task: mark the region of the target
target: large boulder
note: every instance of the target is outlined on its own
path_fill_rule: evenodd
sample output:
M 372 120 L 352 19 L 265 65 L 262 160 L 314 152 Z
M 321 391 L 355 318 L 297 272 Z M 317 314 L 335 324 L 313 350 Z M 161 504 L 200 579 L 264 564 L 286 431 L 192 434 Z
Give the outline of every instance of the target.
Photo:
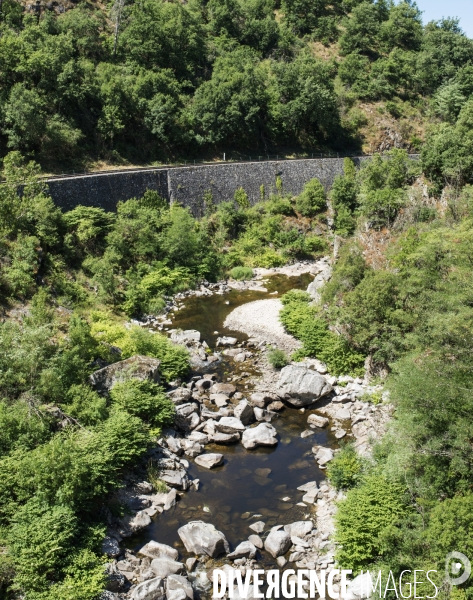
M 320 415 L 316 414 L 310 414 L 307 421 L 309 425 L 309 426 L 313 426 L 315 427 L 322 428 L 326 427 L 329 423 L 329 419 Z
M 228 554 L 230 550 L 229 545 L 223 533 L 217 530 L 214 525 L 200 521 L 192 521 L 178 529 L 178 534 L 185 546 L 187 551 L 197 555 L 201 555 L 205 554 L 213 558 L 215 558 L 223 554 Z
M 247 449 L 253 449 L 259 446 L 273 446 L 278 444 L 277 437 L 276 438 L 277 433 L 274 427 L 268 423 L 260 423 L 258 426 L 247 429 L 243 432 L 242 441 L 243 446 Z
M 288 402 L 294 406 L 299 407 L 310 405 L 333 390 L 333 388 L 323 376 L 312 370 L 304 366 L 294 365 L 288 365 L 281 370 L 280 376 L 277 385 L 277 393 Z
M 174 548 L 165 544 L 159 543 L 152 540 L 143 546 L 137 553 L 152 560 L 156 558 L 161 558 L 166 557 L 175 560 L 178 558 L 178 551 Z
M 173 390 L 167 394 L 168 396 L 176 406 L 181 404 L 186 403 L 191 399 L 192 395 L 192 390 L 188 388 L 180 387 Z
M 176 488 L 182 490 L 187 490 L 189 485 L 189 481 L 185 469 L 169 470 L 166 469 L 161 472 L 160 477 L 161 480 L 171 487 Z
M 288 551 L 291 546 L 291 537 L 286 531 L 282 530 L 272 530 L 264 542 L 264 546 L 267 551 L 275 558 L 284 555 Z
M 321 296 L 320 292 L 323 287 L 326 283 L 332 276 L 332 267 L 328 264 L 314 279 L 308 286 L 307 291 L 311 297 L 316 303 L 320 302 Z
M 133 591 L 131 596 L 131 600 L 164 600 L 165 596 L 164 587 L 164 582 L 161 577 L 157 577 L 146 581 L 138 585 Z
M 90 375 L 89 379 L 92 386 L 100 393 L 108 393 L 115 384 L 129 379 L 150 380 L 155 383 L 159 383 L 160 379 L 159 368 L 161 362 L 157 359 L 140 355 L 136 355 L 127 359 L 114 363 L 96 371 Z
M 210 469 L 220 465 L 223 463 L 224 458 L 222 454 L 214 453 L 206 453 L 199 456 L 198 455 L 195 459 L 196 464 L 205 468 Z

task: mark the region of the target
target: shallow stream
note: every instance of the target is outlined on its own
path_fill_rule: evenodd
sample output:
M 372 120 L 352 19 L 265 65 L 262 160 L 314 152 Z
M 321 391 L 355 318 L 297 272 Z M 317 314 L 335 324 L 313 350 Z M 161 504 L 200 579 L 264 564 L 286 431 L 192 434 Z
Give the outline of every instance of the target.
M 307 417 L 314 411 L 307 410 L 303 413 L 296 409 L 285 408 L 272 422 L 278 433 L 279 443 L 275 448 L 259 448 L 248 452 L 241 444 L 226 446 L 207 445 L 205 452 L 218 452 L 225 455 L 224 465 L 211 470 L 199 467 L 190 459 L 189 477 L 200 480 L 199 491 L 187 491 L 174 508 L 155 517 L 152 524 L 143 534 L 130 540 L 129 545 L 136 551 L 149 540 L 155 540 L 176 547 L 184 559 L 188 555 L 177 533 L 178 528 L 192 520 L 201 520 L 212 523 L 225 534 L 232 548 L 246 539 L 252 532 L 248 526 L 259 520 L 265 521 L 267 529 L 273 525 L 289 523 L 309 517 L 312 508 L 296 506 L 304 494 L 296 489 L 306 482 L 324 479 L 324 474 L 315 463 L 311 449 L 313 445 L 336 446 L 336 439 L 328 429 L 320 430 L 306 438 L 300 438 L 301 432 L 307 429 Z M 239 305 L 256 300 L 275 297 L 275 289 L 281 295 L 290 289 L 305 289 L 314 276 L 289 277 L 276 275 L 263 280 L 268 292 L 246 291 L 232 291 L 228 294 L 186 299 L 185 307 L 172 316 L 173 328 L 195 329 L 201 332 L 202 337 L 213 349 L 218 335 L 232 335 L 240 341 L 247 339 L 246 335 L 223 328 L 223 323 L 227 315 Z M 210 365 L 209 371 L 217 373 L 219 381 L 232 381 L 241 393 L 251 394 L 253 380 L 258 376 L 258 370 L 245 363 L 238 363 L 224 356 L 222 362 Z

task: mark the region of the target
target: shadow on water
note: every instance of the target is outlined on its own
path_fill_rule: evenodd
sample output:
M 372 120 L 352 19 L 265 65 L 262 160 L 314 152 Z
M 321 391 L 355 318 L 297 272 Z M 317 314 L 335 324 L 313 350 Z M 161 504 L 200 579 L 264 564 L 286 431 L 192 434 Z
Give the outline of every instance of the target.
M 155 517 L 149 528 L 141 535 L 129 541 L 130 546 L 136 550 L 149 540 L 155 540 L 176 547 L 184 558 L 188 555 L 177 533 L 178 528 L 192 520 L 201 520 L 212 523 L 225 534 L 232 548 L 253 533 L 248 526 L 259 520 L 266 522 L 266 528 L 279 524 L 284 524 L 308 518 L 311 508 L 297 506 L 304 494 L 296 489 L 306 482 L 323 480 L 324 474 L 315 463 L 311 449 L 313 445 L 335 446 L 336 440 L 329 430 L 321 430 L 306 438 L 300 438 L 301 432 L 307 429 L 307 419 L 312 410 L 302 413 L 298 410 L 287 408 L 272 423 L 277 430 L 279 442 L 275 448 L 259 448 L 252 451 L 245 450 L 241 444 L 226 446 L 207 445 L 205 451 L 224 453 L 225 461 L 221 467 L 210 470 L 199 467 L 190 459 L 189 477 L 200 479 L 200 490 L 186 492 L 173 509 Z M 222 327 L 223 321 L 232 310 L 244 303 L 269 297 L 274 288 L 282 293 L 295 288 L 305 289 L 311 280 L 311 275 L 293 278 L 278 275 L 268 278 L 266 282 L 267 292 L 246 291 L 242 292 L 233 291 L 225 295 L 189 299 L 186 303 L 186 308 L 178 312 L 173 322 L 173 327 L 199 330 L 210 346 L 214 346 L 216 337 L 214 330 L 221 334 L 236 334 Z M 216 370 L 223 379 L 236 374 L 237 378 L 234 382 L 239 390 L 246 394 L 250 392 L 248 381 L 244 363 L 237 363 L 225 358 Z M 240 340 L 246 337 L 238 334 Z

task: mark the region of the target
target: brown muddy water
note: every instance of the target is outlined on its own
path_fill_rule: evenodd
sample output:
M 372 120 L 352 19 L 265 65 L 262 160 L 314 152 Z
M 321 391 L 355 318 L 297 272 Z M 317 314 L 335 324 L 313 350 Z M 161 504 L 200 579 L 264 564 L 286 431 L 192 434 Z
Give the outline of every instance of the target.
M 240 444 L 228 446 L 207 445 L 205 452 L 220 452 L 226 457 L 223 465 L 210 471 L 200 467 L 190 458 L 189 478 L 201 480 L 199 491 L 187 491 L 174 508 L 155 517 L 149 528 L 142 534 L 128 541 L 129 548 L 137 550 L 150 539 L 176 547 L 184 559 L 188 555 L 177 533 L 178 528 L 192 520 L 202 520 L 213 524 L 224 533 L 232 548 L 253 533 L 248 526 L 259 520 L 265 521 L 266 529 L 277 524 L 284 524 L 308 518 L 312 508 L 296 506 L 304 494 L 296 489 L 306 482 L 325 479 L 324 472 L 318 468 L 311 451 L 313 444 L 336 447 L 336 440 L 328 429 L 321 430 L 304 439 L 299 436 L 307 427 L 307 418 L 314 410 L 307 410 L 303 413 L 296 409 L 286 408 L 272 422 L 278 433 L 279 444 L 273 448 L 258 448 L 249 452 Z M 292 288 L 305 289 L 312 279 L 310 275 L 291 277 L 276 275 L 263 280 L 268 292 L 234 291 L 224 295 L 186 299 L 185 308 L 173 315 L 173 328 L 200 330 L 204 340 L 213 348 L 218 335 L 232 335 L 242 341 L 248 337 L 243 334 L 222 327 L 227 315 L 239 305 L 256 300 L 276 297 L 270 293 L 277 290 L 279 296 Z M 243 394 L 251 394 L 253 378 L 258 375 L 258 370 L 243 363 L 236 363 L 230 358 L 223 357 L 222 363 L 210 365 L 210 371 L 218 373 L 219 381 L 232 381 Z M 273 561 L 266 555 L 262 563 Z

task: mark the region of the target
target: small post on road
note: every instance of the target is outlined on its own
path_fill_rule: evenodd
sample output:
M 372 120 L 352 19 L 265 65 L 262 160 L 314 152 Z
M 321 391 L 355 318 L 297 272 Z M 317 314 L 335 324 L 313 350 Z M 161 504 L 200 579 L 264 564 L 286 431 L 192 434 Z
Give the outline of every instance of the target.
M 225 161 L 225 153 L 223 153 L 223 161 Z

